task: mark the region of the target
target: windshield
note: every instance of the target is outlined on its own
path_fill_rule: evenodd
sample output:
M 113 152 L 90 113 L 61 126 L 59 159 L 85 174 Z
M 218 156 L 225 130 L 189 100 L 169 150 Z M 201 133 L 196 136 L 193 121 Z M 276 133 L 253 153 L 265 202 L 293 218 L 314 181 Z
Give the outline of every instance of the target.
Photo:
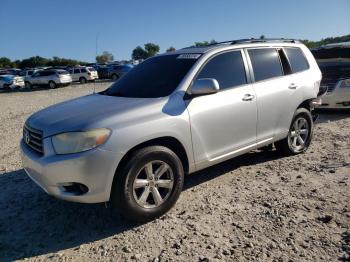
M 173 92 L 189 70 L 198 59 L 181 58 L 184 56 L 178 55 L 165 55 L 163 56 L 158 56 L 148 59 L 132 69 L 118 81 L 113 84 L 104 94 L 114 96 L 146 98 L 154 98 L 168 96 Z

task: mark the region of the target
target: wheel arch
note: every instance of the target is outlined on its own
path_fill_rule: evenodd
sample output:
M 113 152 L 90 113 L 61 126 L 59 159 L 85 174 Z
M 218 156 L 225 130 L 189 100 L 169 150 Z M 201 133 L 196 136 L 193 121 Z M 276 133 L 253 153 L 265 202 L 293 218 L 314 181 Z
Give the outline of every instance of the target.
M 180 159 L 182 163 L 184 170 L 185 174 L 189 172 L 189 161 L 187 153 L 184 146 L 182 144 L 177 138 L 170 136 L 166 136 L 157 138 L 145 141 L 135 146 L 127 151 L 127 152 L 122 158 L 117 167 L 116 172 L 117 173 L 128 161 L 137 150 L 150 146 L 163 146 L 168 148 L 172 150 Z
M 311 105 L 311 101 L 314 99 L 307 99 L 305 100 L 301 103 L 299 104 L 296 110 L 300 108 L 304 108 L 311 112 L 312 108 Z

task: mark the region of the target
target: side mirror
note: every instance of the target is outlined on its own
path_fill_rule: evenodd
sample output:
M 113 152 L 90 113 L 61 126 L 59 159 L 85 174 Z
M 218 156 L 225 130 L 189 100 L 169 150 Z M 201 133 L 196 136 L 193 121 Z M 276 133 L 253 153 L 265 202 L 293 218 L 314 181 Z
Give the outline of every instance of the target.
M 190 91 L 190 95 L 194 96 L 198 96 L 212 94 L 217 93 L 219 90 L 219 84 L 217 80 L 212 78 L 204 78 L 202 79 L 197 79 L 192 85 Z

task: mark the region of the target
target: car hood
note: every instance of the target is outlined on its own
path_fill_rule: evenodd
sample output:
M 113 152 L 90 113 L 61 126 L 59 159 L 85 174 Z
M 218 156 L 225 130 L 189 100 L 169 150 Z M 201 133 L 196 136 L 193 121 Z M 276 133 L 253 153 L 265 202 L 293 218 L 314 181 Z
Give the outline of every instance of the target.
M 162 103 L 160 99 L 146 98 L 134 98 L 118 97 L 95 94 L 86 96 L 81 97 L 54 105 L 37 112 L 28 118 L 26 124 L 30 127 L 43 131 L 43 136 L 46 137 L 65 132 L 85 130 L 95 128 L 113 128 L 116 124 L 120 124 L 126 121 L 130 121 L 134 118 L 143 116 L 148 112 L 157 110 L 158 106 L 153 106 L 158 103 L 161 109 Z M 153 109 L 148 111 L 147 107 Z

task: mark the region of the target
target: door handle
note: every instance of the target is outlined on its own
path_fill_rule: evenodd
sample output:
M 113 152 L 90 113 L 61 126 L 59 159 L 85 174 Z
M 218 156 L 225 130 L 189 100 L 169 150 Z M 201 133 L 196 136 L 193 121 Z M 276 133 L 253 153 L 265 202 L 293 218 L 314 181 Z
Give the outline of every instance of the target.
M 291 89 L 296 89 L 297 87 L 297 85 L 293 83 L 291 83 L 288 88 Z
M 253 95 L 249 94 L 245 94 L 243 98 L 241 99 L 244 101 L 250 101 L 254 99 L 256 97 Z

